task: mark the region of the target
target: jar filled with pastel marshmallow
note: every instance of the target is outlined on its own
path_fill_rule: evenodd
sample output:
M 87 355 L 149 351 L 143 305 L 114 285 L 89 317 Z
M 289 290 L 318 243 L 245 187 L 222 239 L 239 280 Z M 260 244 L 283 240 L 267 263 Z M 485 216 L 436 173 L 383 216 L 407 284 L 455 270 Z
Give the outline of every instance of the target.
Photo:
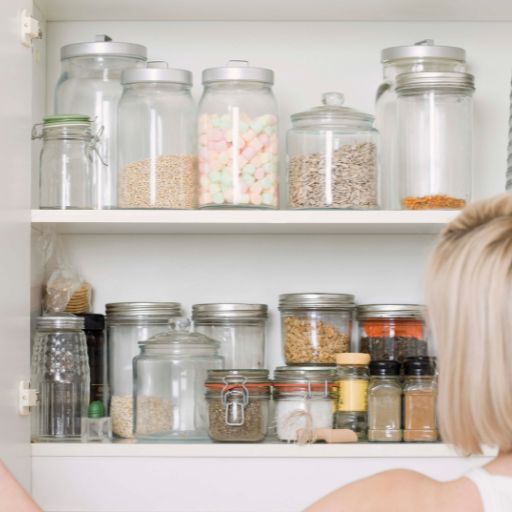
M 229 61 L 226 66 L 203 70 L 204 91 L 199 107 L 198 133 L 199 137 L 199 207 L 210 208 L 278 208 L 278 129 L 277 106 L 272 90 L 274 75 L 273 70 L 252 67 L 245 61 Z

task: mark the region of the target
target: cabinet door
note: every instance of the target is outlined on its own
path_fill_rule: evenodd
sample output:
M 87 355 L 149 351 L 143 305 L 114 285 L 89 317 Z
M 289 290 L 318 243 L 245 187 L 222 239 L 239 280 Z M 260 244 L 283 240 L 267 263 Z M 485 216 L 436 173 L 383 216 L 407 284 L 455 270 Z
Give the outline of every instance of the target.
M 30 139 L 31 121 L 31 50 L 22 45 L 20 39 L 20 13 L 23 8 L 31 9 L 32 2 L 27 0 L 1 0 L 0 5 L 0 60 L 2 67 L 0 86 L 0 156 L 0 369 L 0 457 L 26 489 L 30 490 L 30 451 L 29 418 L 17 415 L 18 381 L 28 379 L 30 360 L 30 332 L 29 309 L 30 275 L 30 185 L 31 145 Z

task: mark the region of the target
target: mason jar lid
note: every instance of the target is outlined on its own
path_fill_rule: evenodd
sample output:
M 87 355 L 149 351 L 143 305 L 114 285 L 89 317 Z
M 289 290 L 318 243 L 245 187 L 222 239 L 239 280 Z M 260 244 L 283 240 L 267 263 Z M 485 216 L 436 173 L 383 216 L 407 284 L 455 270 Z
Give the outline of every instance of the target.
M 350 310 L 355 308 L 354 295 L 350 294 L 324 293 L 292 293 L 290 294 L 282 294 L 279 298 L 279 310 L 288 309 L 317 309 Z
M 56 125 L 67 125 L 71 124 L 75 125 L 79 124 L 90 125 L 91 121 L 89 116 L 78 114 L 68 114 L 66 115 L 52 115 L 43 117 L 43 121 L 44 127 L 52 127 Z
M 135 325 L 141 322 L 154 323 L 166 323 L 170 317 L 176 317 L 181 315 L 181 304 L 176 302 L 122 302 L 118 303 L 112 303 L 106 304 L 106 310 L 107 322 L 111 324 L 117 323 L 122 324 L 128 324 Z
M 137 83 L 146 83 L 151 82 L 168 83 L 181 84 L 189 86 L 192 86 L 192 74 L 190 71 L 181 69 L 169 68 L 167 62 L 161 61 L 148 62 L 148 63 L 146 68 L 128 68 L 123 71 L 121 77 L 121 82 L 123 85 Z
M 297 113 L 291 116 L 292 123 L 308 120 L 318 124 L 343 124 L 349 121 L 358 121 L 372 124 L 374 120 L 374 116 L 348 107 L 343 106 L 344 100 L 344 94 L 337 92 L 327 92 L 322 95 L 322 105 L 303 112 Z
M 66 45 L 61 48 L 61 60 L 83 56 L 111 56 L 126 57 L 145 61 L 147 58 L 147 51 L 146 47 L 138 44 L 121 42 L 113 42 L 109 36 L 102 34 L 96 36 L 94 42 L 85 42 Z
M 206 304 L 196 304 L 192 306 L 192 318 L 194 322 L 210 321 L 237 320 L 263 320 L 267 318 L 268 314 L 268 306 L 265 304 L 228 303 L 208 303 Z
M 357 306 L 357 315 L 359 320 L 363 320 L 377 318 L 381 319 L 394 318 L 407 318 L 411 319 L 424 320 L 426 312 L 426 306 L 414 304 L 367 304 Z
M 36 329 L 47 330 L 53 330 L 64 329 L 75 330 L 80 331 L 84 329 L 84 319 L 70 314 L 63 314 L 61 315 L 51 315 L 38 317 L 36 323 Z
M 397 76 L 396 81 L 396 90 L 398 94 L 419 90 L 430 89 L 452 89 L 468 91 L 474 91 L 474 75 L 462 72 L 411 72 L 409 73 L 403 73 Z
M 385 63 L 397 60 L 405 59 L 424 58 L 433 58 L 460 61 L 464 63 L 466 59 L 466 53 L 464 49 L 456 47 L 435 45 L 434 40 L 428 39 L 415 43 L 414 45 L 393 47 L 383 49 L 381 53 L 381 62 Z
M 298 384 L 317 383 L 332 382 L 336 379 L 337 371 L 335 367 L 317 366 L 318 367 L 310 366 L 284 366 L 278 367 L 274 370 L 274 382 L 276 385 L 289 383 L 292 384 Z
M 249 81 L 260 82 L 270 84 L 274 84 L 274 73 L 271 69 L 253 67 L 249 66 L 249 62 L 245 60 L 231 60 L 224 66 L 205 69 L 202 74 L 202 80 L 203 84 L 225 81 Z

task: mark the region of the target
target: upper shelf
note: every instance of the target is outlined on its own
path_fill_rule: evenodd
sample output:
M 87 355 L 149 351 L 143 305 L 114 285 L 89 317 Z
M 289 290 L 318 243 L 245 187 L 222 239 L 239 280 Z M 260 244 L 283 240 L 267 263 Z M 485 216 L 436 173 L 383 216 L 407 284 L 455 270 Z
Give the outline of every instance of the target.
M 36 227 L 45 225 L 53 227 L 58 233 L 81 234 L 164 234 L 168 233 L 181 234 L 328 234 L 335 233 L 358 234 L 436 234 L 457 215 L 456 211 L 300 211 L 280 210 L 276 211 L 254 210 L 67 210 L 32 210 L 32 225 Z
M 370 21 L 512 21 L 512 3 L 508 0 L 470 0 L 462 1 L 431 0 L 427 2 L 418 0 L 317 0 L 313 2 L 309 0 L 260 0 L 256 2 L 243 2 L 238 0 L 52 0 L 36 0 L 36 4 L 41 8 L 49 21 L 110 21 L 189 20 L 200 21 L 204 20 L 243 21 Z

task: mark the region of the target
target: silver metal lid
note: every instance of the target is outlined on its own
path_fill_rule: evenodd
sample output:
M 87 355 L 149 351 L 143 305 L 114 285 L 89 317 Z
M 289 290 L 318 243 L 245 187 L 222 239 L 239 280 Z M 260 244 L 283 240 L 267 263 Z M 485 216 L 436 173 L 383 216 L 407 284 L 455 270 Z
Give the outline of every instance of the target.
M 337 370 L 335 366 L 331 367 L 321 366 L 323 367 L 306 366 L 302 367 L 298 366 L 284 366 L 278 367 L 274 370 L 274 382 L 279 383 L 305 383 L 309 382 L 316 383 L 321 383 L 327 381 L 335 381 L 337 374 Z
M 192 73 L 188 70 L 169 68 L 167 62 L 161 61 L 148 62 L 148 63 L 146 68 L 129 68 L 123 71 L 121 78 L 121 82 L 123 85 L 127 84 L 149 82 L 174 83 L 192 86 Z
M 426 312 L 426 306 L 415 304 L 367 304 L 357 306 L 357 313 L 358 319 L 385 318 L 409 318 L 413 319 L 424 320 Z
M 117 316 L 131 316 L 135 317 L 140 316 L 172 316 L 181 315 L 181 304 L 176 302 L 120 302 L 118 303 L 110 303 L 106 304 L 106 313 L 108 317 Z
M 268 315 L 268 306 L 265 304 L 228 303 L 209 303 L 207 304 L 197 304 L 192 306 L 192 317 L 193 321 L 207 321 L 240 320 L 259 320 L 266 319 Z
M 279 309 L 293 308 L 304 309 L 333 309 L 350 310 L 355 308 L 354 295 L 350 294 L 320 293 L 294 293 L 290 294 L 284 294 L 279 296 Z
M 456 47 L 446 46 L 439 46 L 434 44 L 434 40 L 427 39 L 408 46 L 402 46 L 386 48 L 381 53 L 381 62 L 386 63 L 392 61 L 403 59 L 420 58 L 433 58 L 459 61 L 464 63 L 466 59 L 466 53 L 464 49 Z
M 80 331 L 84 329 L 84 318 L 75 316 L 70 314 L 64 314 L 60 315 L 56 315 L 42 316 L 37 318 L 36 327 L 37 329 L 46 330 L 54 330 L 63 329 Z
M 258 68 L 249 66 L 249 62 L 244 60 L 230 60 L 225 66 L 213 68 L 205 69 L 202 74 L 202 80 L 203 84 L 222 81 L 252 81 L 270 84 L 274 84 L 274 73 L 272 70 L 264 68 Z
M 268 383 L 270 386 L 269 377 L 269 371 L 264 369 L 229 369 L 227 370 L 209 370 L 206 382 L 206 384 L 225 384 L 229 382 L 250 383 Z
M 103 34 L 95 36 L 95 42 L 91 42 L 75 43 L 63 46 L 61 49 L 61 60 L 83 56 L 113 56 L 126 57 L 145 61 L 147 58 L 147 51 L 146 47 L 138 44 L 119 42 L 113 42 L 109 36 Z
M 406 92 L 411 92 L 416 90 L 431 89 L 449 89 L 471 91 L 475 90 L 474 83 L 474 75 L 462 72 L 411 72 L 398 75 L 396 79 L 396 90 L 398 94 Z

